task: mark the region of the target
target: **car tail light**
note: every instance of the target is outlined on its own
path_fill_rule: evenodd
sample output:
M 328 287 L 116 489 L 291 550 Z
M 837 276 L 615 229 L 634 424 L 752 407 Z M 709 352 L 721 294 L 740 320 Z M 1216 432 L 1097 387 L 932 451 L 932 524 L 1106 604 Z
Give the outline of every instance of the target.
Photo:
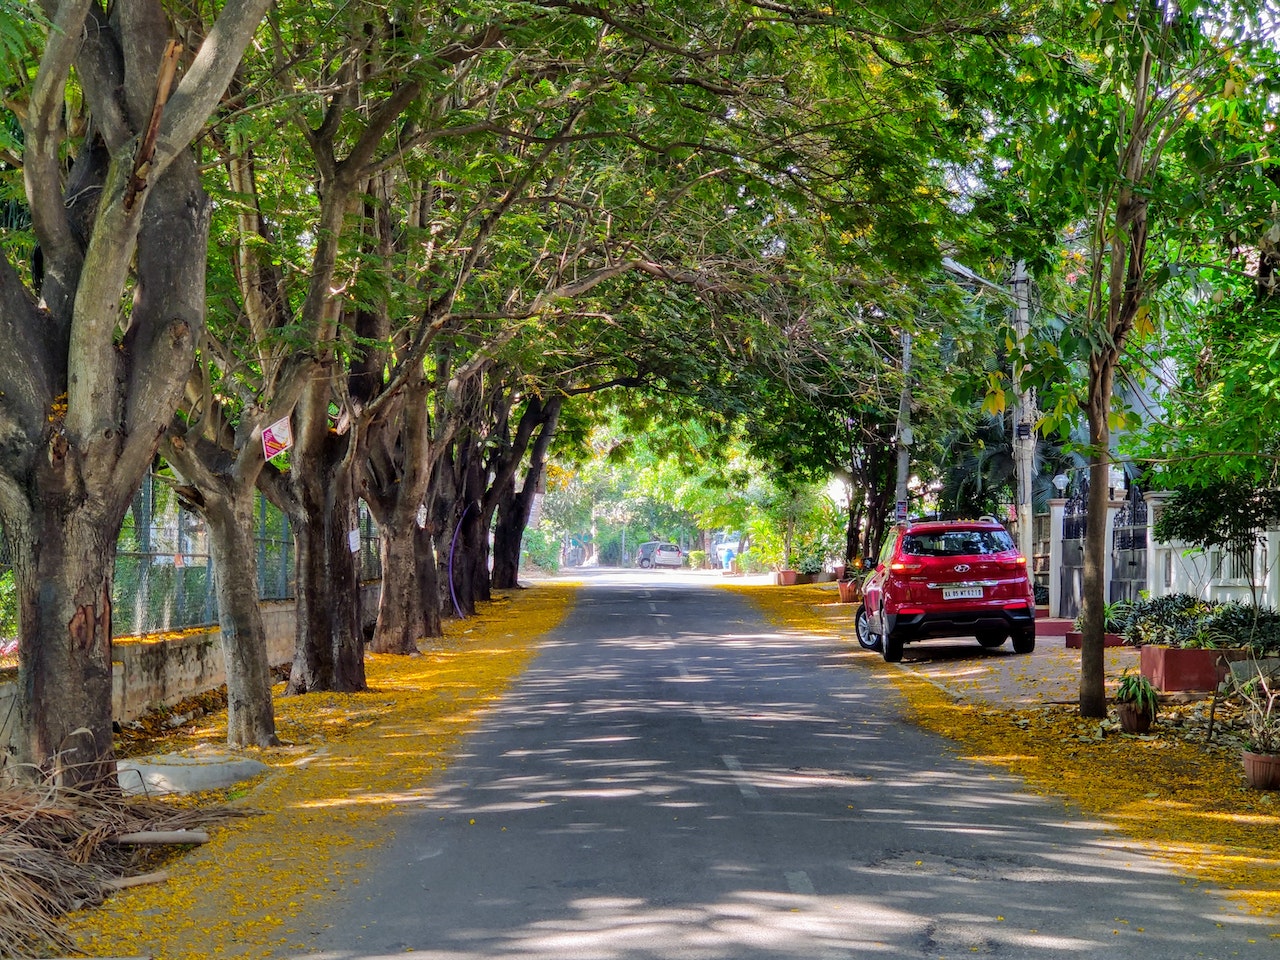
M 919 573 L 924 569 L 923 564 L 910 564 L 899 561 L 890 564 L 889 569 L 893 572 L 910 574 Z
M 1012 610 L 1015 609 L 1025 609 L 1030 605 L 1024 600 L 1014 602 L 1006 602 L 1003 608 Z

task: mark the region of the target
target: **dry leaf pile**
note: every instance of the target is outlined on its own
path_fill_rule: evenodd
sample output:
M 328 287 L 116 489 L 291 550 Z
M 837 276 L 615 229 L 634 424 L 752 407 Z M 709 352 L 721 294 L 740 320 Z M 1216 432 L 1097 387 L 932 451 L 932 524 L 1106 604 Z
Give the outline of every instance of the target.
M 68 948 L 72 943 L 60 928 L 60 917 L 69 911 L 100 903 L 110 891 L 113 881 L 136 870 L 143 857 L 136 849 L 113 842 L 121 834 L 158 830 L 188 829 L 225 819 L 229 811 L 178 809 L 161 803 L 15 783 L 0 786 L 0 957 L 35 956 L 52 947 Z

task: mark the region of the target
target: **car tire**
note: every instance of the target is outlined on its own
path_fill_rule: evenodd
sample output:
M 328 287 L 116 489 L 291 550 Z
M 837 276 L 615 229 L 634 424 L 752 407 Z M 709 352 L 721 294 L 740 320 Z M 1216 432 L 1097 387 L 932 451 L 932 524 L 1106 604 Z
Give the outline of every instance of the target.
M 647 558 L 643 558 L 639 561 L 639 565 L 642 569 L 646 569 L 652 566 L 652 561 Z
M 1013 651 L 1017 654 L 1030 654 L 1034 652 L 1035 646 L 1035 636 L 1034 631 L 1028 631 L 1024 632 L 1015 632 L 1013 636 Z
M 1008 636 L 1008 634 L 1002 631 L 985 631 L 975 636 L 979 645 L 985 648 L 993 648 L 998 647 L 1004 643 Z
M 881 648 L 884 661 L 890 663 L 896 663 L 902 661 L 904 643 L 900 636 L 896 636 L 892 634 L 886 634 L 881 639 Z
M 862 649 L 872 651 L 879 651 L 881 647 L 881 639 L 878 635 L 871 632 L 865 606 L 860 604 L 855 619 L 855 630 L 858 643 Z

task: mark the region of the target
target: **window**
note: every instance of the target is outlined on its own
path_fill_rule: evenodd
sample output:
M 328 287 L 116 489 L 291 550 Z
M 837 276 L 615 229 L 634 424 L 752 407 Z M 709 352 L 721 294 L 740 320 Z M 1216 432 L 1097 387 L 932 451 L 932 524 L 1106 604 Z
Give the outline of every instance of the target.
M 1008 533 L 1002 530 L 947 530 L 941 531 L 907 535 L 903 542 L 903 551 L 909 555 L 945 557 L 994 554 L 1014 550 L 1014 544 Z

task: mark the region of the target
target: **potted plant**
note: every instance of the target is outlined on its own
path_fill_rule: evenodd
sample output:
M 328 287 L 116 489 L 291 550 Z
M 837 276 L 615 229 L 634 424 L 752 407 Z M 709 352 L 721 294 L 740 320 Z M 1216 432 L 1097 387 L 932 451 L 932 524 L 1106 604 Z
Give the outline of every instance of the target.
M 1248 785 L 1260 789 L 1280 789 L 1280 668 L 1269 671 L 1255 660 L 1253 674 L 1247 679 L 1237 684 L 1236 689 L 1240 699 L 1247 733 L 1247 743 L 1242 752 L 1242 760 Z
M 1158 714 L 1158 691 L 1148 678 L 1138 673 L 1131 673 L 1127 667 L 1122 674 L 1116 690 L 1115 699 L 1122 730 L 1131 733 L 1146 733 Z
M 1123 632 L 1129 617 L 1132 606 L 1129 601 L 1122 600 L 1104 604 L 1104 647 L 1120 646 L 1124 644 Z M 1067 632 L 1065 642 L 1066 648 L 1080 648 L 1082 644 L 1082 616 L 1078 616 L 1073 624 L 1073 630 Z

